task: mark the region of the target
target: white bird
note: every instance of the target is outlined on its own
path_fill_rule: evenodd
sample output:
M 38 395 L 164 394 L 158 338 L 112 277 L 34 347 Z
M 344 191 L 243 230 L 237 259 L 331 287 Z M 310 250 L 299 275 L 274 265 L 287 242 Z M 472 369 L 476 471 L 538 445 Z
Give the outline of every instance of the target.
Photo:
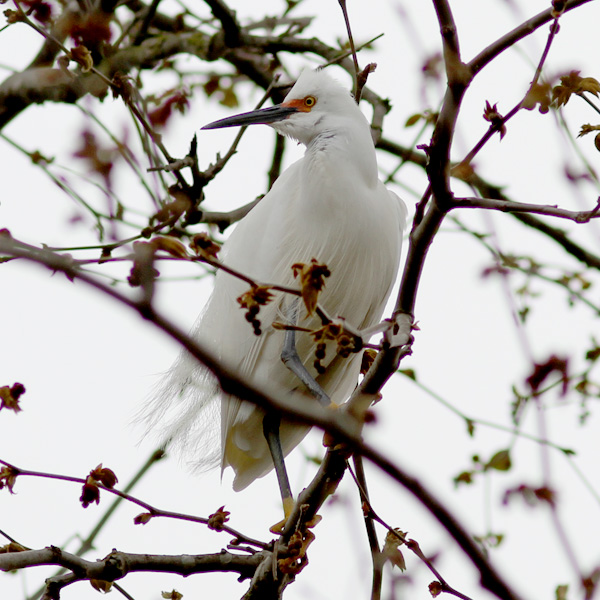
M 263 123 L 307 146 L 304 156 L 281 175 L 266 196 L 238 224 L 220 252 L 221 261 L 259 282 L 299 288 L 290 267 L 296 263 L 309 263 L 314 258 L 327 265 L 331 273 L 318 300 L 331 317 L 341 317 L 357 329 L 365 329 L 379 322 L 397 275 L 406 210 L 404 203 L 380 182 L 370 125 L 349 93 L 323 71 L 304 71 L 282 104 L 211 123 L 203 129 Z M 306 436 L 309 427 L 273 416 L 274 427 L 264 427 L 265 412 L 249 403 L 221 394 L 210 373 L 184 352 L 159 386 L 147 410 L 148 427 L 161 427 L 164 440 L 179 446 L 197 464 L 205 465 L 220 453 L 221 468 L 232 467 L 235 473 L 233 488 L 238 492 L 273 469 L 276 460 L 265 436 L 279 433 L 281 451 L 284 457 Z M 286 332 L 273 328 L 273 322 L 288 322 L 295 309 L 297 325 L 311 329 L 322 327 L 319 317 L 308 316 L 293 296 L 280 293 L 259 312 L 262 334 L 255 335 L 236 299 L 248 289 L 248 284 L 222 271 L 218 271 L 208 304 L 191 332 L 234 371 L 275 393 L 295 394 L 299 402 L 318 402 L 298 377 L 283 364 L 281 357 Z M 316 344 L 310 334 L 297 332 L 295 342 L 298 358 L 333 403 L 342 404 L 357 385 L 363 352 L 344 358 L 336 354 L 336 343 L 329 341 L 321 375 L 313 366 Z M 215 400 L 220 400 L 221 438 L 219 445 L 209 421 L 216 419 Z

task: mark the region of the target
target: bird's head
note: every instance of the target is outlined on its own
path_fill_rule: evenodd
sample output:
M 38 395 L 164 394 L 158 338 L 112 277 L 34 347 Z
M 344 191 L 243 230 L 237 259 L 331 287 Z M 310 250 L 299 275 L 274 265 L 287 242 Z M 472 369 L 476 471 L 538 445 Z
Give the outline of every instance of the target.
M 271 107 L 237 115 L 216 121 L 205 126 L 201 129 L 213 129 L 236 126 L 244 126 L 254 124 L 266 124 L 306 145 L 321 134 L 329 132 L 335 134 L 345 127 L 364 126 L 366 121 L 350 94 L 338 83 L 322 71 L 304 70 L 282 104 Z

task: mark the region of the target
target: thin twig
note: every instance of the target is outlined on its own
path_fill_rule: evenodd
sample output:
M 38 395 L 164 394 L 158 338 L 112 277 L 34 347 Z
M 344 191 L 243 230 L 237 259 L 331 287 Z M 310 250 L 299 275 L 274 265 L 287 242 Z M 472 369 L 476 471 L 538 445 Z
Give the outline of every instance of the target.
M 557 217 L 570 220 L 580 224 L 588 223 L 590 220 L 600 218 L 600 197 L 594 208 L 588 211 L 573 211 L 560 208 L 554 205 L 540 205 L 475 197 L 461 197 L 454 200 L 455 208 L 480 208 L 505 212 L 519 212 L 537 214 L 547 216 Z
M 74 552 L 78 556 L 82 556 L 87 552 L 93 548 L 94 541 L 122 501 L 126 499 L 122 496 L 118 496 L 101 517 L 96 525 L 84 540 L 82 541 L 80 547 Z M 153 453 L 125 487 L 123 493 L 128 494 L 135 486 L 152 466 L 164 457 L 164 452 L 160 450 Z M 29 595 L 29 600 L 37 599 L 43 592 L 44 588 L 42 587 L 35 592 Z M 61 570 L 55 573 L 55 577 L 61 575 L 65 572 Z
M 436 569 L 431 560 L 424 555 L 417 542 L 413 539 L 408 540 L 405 536 L 392 527 L 381 518 L 374 510 L 366 492 L 363 488 L 358 475 L 349 470 L 359 489 L 363 503 L 363 509 L 365 513 L 365 518 L 368 513 L 371 520 L 379 523 L 390 533 L 396 537 L 422 561 L 438 580 L 440 591 L 453 595 L 464 600 L 471 600 L 471 598 L 451 587 Z
M 364 520 L 372 558 L 373 568 L 371 600 L 379 600 L 381 596 L 384 560 L 381 553 L 372 515 L 370 510 L 363 510 Z M 354 473 L 350 467 L 349 470 L 358 488 L 363 506 L 370 506 L 370 502 L 362 456 L 353 454 Z
M 551 24 L 546 44 L 539 61 L 533 78 L 526 92 L 521 100 L 504 116 L 495 120 L 490 126 L 488 130 L 467 154 L 460 164 L 469 165 L 479 152 L 495 133 L 499 132 L 506 124 L 510 120 L 522 109 L 529 95 L 538 83 L 544 65 L 553 42 L 559 30 L 559 17 L 557 16 Z
M 493 60 L 498 57 L 501 53 L 515 45 L 515 43 L 525 38 L 545 24 L 554 19 L 553 12 L 554 8 L 550 7 L 524 22 L 508 33 L 489 45 L 469 62 L 468 65 L 474 75 L 478 73 Z M 563 14 L 592 1 L 594 0 L 566 0 Z
M 355 98 L 359 99 L 358 88 L 359 66 L 349 18 L 347 8 L 346 0 L 338 0 L 340 6 L 343 14 L 345 24 L 351 51 L 351 55 L 354 63 L 354 75 L 355 87 L 354 92 Z
M 210 519 L 192 515 L 159 509 L 146 502 L 123 491 L 118 490 L 114 488 L 109 488 L 98 482 L 97 487 L 108 493 L 116 496 L 139 506 L 148 512 L 151 518 L 158 517 L 163 517 L 175 519 L 207 525 Z M 53 473 L 29 470 L 18 467 L 0 458 L 0 463 L 14 472 L 17 477 L 33 477 L 57 480 L 75 483 L 82 485 L 86 484 L 87 480 L 85 478 L 81 478 Z M 221 530 L 226 532 L 243 542 L 264 549 L 268 547 L 268 544 L 254 539 L 247 536 L 223 523 Z

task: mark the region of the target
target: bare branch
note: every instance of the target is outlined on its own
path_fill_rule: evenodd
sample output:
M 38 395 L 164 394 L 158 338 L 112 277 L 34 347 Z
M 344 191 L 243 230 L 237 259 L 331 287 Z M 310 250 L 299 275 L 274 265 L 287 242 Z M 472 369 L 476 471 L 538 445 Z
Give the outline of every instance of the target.
M 426 557 L 421 550 L 418 543 L 413 539 L 407 539 L 405 535 L 400 533 L 386 522 L 375 512 L 361 481 L 362 478 L 357 471 L 356 475 L 351 471 L 353 477 L 360 491 L 363 502 L 363 510 L 365 513 L 365 517 L 382 525 L 389 533 L 395 537 L 418 557 L 429 569 L 437 579 L 438 587 L 436 591 L 448 593 L 464 600 L 471 600 L 469 597 L 450 586 L 435 567 L 431 560 Z M 383 560 L 380 556 L 379 561 Z M 380 564 L 380 568 L 384 565 Z
M 550 238 L 572 256 L 593 269 L 600 269 L 600 257 L 589 251 L 573 240 L 569 236 L 564 230 L 552 226 L 531 214 L 519 212 L 511 212 L 513 216 L 522 223 Z M 456 172 L 450 172 L 452 176 L 474 187 L 483 197 L 504 202 L 511 202 L 500 187 L 490 183 L 475 173 L 470 173 L 466 178 L 461 176 Z M 378 143 L 377 147 L 385 151 L 421 167 L 425 169 L 427 162 L 427 155 L 402 146 L 386 138 L 382 138 Z M 406 273 L 407 281 L 413 280 L 416 274 L 416 270 L 411 268 L 411 273 Z M 409 306 L 409 302 L 407 298 L 402 305 Z M 421 221 L 416 220 L 416 225 Z
M 486 48 L 470 61 L 468 65 L 474 75 L 480 71 L 494 59 L 507 49 L 512 47 L 515 43 L 528 36 L 540 27 L 554 19 L 552 8 L 548 8 L 532 18 L 524 22 L 501 38 Z M 565 7 L 564 13 L 570 11 L 591 1 L 592 0 L 566 0 Z
M 231 48 L 237 47 L 242 44 L 241 32 L 241 28 L 238 22 L 234 11 L 233 11 L 221 0 L 204 0 L 209 5 L 214 16 L 220 21 L 224 35 L 224 43 Z
M 146 502 L 127 493 L 114 488 L 107 487 L 99 482 L 96 487 L 119 498 L 130 502 L 139 506 L 148 512 L 149 518 L 143 521 L 147 522 L 150 518 L 159 517 L 171 518 L 206 525 L 210 525 L 210 518 L 200 517 L 192 515 L 159 509 Z M 28 470 L 16 466 L 4 460 L 0 459 L 0 464 L 4 465 L 10 469 L 14 474 L 14 478 L 23 477 L 33 477 L 57 480 L 75 483 L 82 485 L 87 484 L 87 479 L 53 473 L 43 472 Z M 265 549 L 268 545 L 258 540 L 248 537 L 232 528 L 226 524 L 222 524 L 218 531 L 225 531 L 241 542 Z
M 111 582 L 119 579 L 131 572 L 162 572 L 178 574 L 186 576 L 196 573 L 215 572 L 235 572 L 245 579 L 251 578 L 258 566 L 268 554 L 264 551 L 242 555 L 224 551 L 215 554 L 195 555 L 162 555 L 136 554 L 114 551 L 102 560 L 90 561 L 52 546 L 44 549 L 5 553 L 0 554 L 0 570 L 7 571 L 35 566 L 50 565 L 60 566 L 78 575 L 63 582 L 69 584 L 79 580 L 93 579 Z
M 13 241 L 10 237 L 3 235 L 0 239 L 0 253 L 22 257 L 77 279 L 139 313 L 144 318 L 182 345 L 193 356 L 209 368 L 218 379 L 223 391 L 244 399 L 266 410 L 274 410 L 299 422 L 316 426 L 327 431 L 372 462 L 416 497 L 454 539 L 480 572 L 482 585 L 503 600 L 517 600 L 518 596 L 495 570 L 473 540 L 471 535 L 433 494 L 428 491 L 418 480 L 394 464 L 385 456 L 362 441 L 360 434 L 362 425 L 352 416 L 343 411 L 333 412 L 322 407 L 318 403 L 310 404 L 297 403 L 286 397 L 274 398 L 245 380 L 237 373 L 230 372 L 208 350 L 177 327 L 149 305 L 132 300 L 116 290 L 97 281 L 74 266 L 69 259 Z M 307 520 L 312 518 L 325 499 L 331 492 L 331 482 L 341 479 L 346 467 L 345 458 L 330 448 L 314 480 L 299 497 L 296 506 L 301 507 L 309 501 L 310 510 L 305 511 Z M 394 350 L 387 352 L 381 351 L 374 364 L 387 367 L 386 359 L 394 354 Z M 292 514 L 283 534 L 290 536 L 294 529 Z
M 370 507 L 370 502 L 362 456 L 355 454 L 353 460 L 355 472 L 349 469 L 351 474 L 355 480 L 361 499 L 368 541 L 370 547 L 373 567 L 372 584 L 371 600 L 380 600 L 381 594 L 384 559 L 381 553 L 375 528 L 373 516 L 370 510 L 366 510 L 366 506 Z
M 354 94 L 357 104 L 360 98 L 360 89 L 358 86 L 358 80 L 360 68 L 358 62 L 355 46 L 348 14 L 346 0 L 337 0 L 341 8 L 343 15 L 351 51 L 351 55 L 354 65 L 354 76 L 353 78 L 355 83 Z
M 460 208 L 478 208 L 489 209 L 504 212 L 522 212 L 557 217 L 570 220 L 580 224 L 587 223 L 592 219 L 600 218 L 600 197 L 596 206 L 588 211 L 573 211 L 560 208 L 556 206 L 530 204 L 475 197 L 473 198 L 461 197 L 454 200 L 455 207 Z
M 461 162 L 459 166 L 464 165 L 469 165 L 474 158 L 495 133 L 500 131 L 503 134 L 506 123 L 520 111 L 525 105 L 530 93 L 534 90 L 537 85 L 552 44 L 559 30 L 559 16 L 557 16 L 552 23 L 545 47 L 543 51 L 532 80 L 522 99 L 504 116 L 493 120 L 488 130 Z

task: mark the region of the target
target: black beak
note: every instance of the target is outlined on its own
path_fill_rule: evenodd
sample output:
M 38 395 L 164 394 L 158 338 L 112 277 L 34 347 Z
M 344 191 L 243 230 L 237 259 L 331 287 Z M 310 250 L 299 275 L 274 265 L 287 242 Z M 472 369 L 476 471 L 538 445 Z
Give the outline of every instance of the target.
M 297 108 L 283 105 L 279 105 L 241 114 L 215 121 L 200 128 L 204 130 L 230 127 L 235 126 L 245 126 L 253 124 L 269 124 L 283 120 L 298 112 Z

